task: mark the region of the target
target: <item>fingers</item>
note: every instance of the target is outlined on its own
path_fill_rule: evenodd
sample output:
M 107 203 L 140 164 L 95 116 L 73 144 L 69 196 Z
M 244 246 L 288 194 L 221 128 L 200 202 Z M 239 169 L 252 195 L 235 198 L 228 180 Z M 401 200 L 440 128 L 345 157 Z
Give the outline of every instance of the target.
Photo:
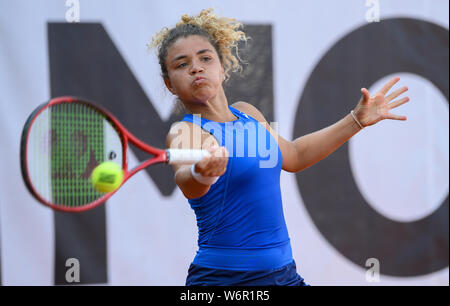
M 387 119 L 400 120 L 404 121 L 408 119 L 407 118 L 406 116 L 403 116 L 392 114 L 389 113 L 386 118 Z
M 379 92 L 383 94 L 383 96 L 387 94 L 392 87 L 400 80 L 400 77 L 394 77 L 394 78 L 389 81 L 389 82 L 385 84 Z
M 362 88 L 361 90 L 362 96 L 361 100 L 363 104 L 369 103 L 368 102 L 370 98 L 370 95 L 367 89 L 366 88 Z
M 211 155 L 202 159 L 202 160 L 195 164 L 195 171 L 205 176 L 219 176 L 224 174 L 226 170 L 228 159 L 229 153 L 225 147 L 220 147 L 214 146 L 207 149 L 211 153 Z
M 389 104 L 389 109 L 392 109 L 397 107 L 405 103 L 410 101 L 409 97 L 405 97 L 401 99 L 393 102 Z
M 400 89 L 399 89 L 388 96 L 387 95 L 386 100 L 390 101 L 394 99 L 409 89 L 406 86 Z M 401 105 L 410 101 L 409 97 L 405 97 L 401 99 L 400 99 L 389 104 L 389 109 L 393 109 Z M 406 116 L 397 115 L 389 113 L 388 112 L 387 119 L 406 121 L 404 120 L 408 120 Z
M 400 95 L 408 90 L 408 86 L 407 88 L 406 86 L 402 88 L 397 90 L 386 97 L 386 100 L 389 101 L 393 100 L 394 99 Z
M 220 147 L 216 145 L 213 145 L 207 149 L 211 154 L 212 156 L 219 157 L 223 157 L 225 153 L 226 149 L 225 147 Z

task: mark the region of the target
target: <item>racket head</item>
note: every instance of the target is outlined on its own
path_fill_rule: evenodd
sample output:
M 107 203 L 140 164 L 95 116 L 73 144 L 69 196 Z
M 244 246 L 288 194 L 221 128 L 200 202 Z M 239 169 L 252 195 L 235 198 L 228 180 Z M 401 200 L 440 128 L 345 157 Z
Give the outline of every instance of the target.
M 21 168 L 23 178 L 28 189 L 39 202 L 56 210 L 68 212 L 79 212 L 91 209 L 105 202 L 114 192 L 108 193 L 99 193 L 92 184 L 90 178 L 93 169 L 102 162 L 107 161 L 117 162 L 127 174 L 126 152 L 128 143 L 125 129 L 120 124 L 110 113 L 92 103 L 73 97 L 58 97 L 38 107 L 29 117 L 24 126 L 21 139 Z

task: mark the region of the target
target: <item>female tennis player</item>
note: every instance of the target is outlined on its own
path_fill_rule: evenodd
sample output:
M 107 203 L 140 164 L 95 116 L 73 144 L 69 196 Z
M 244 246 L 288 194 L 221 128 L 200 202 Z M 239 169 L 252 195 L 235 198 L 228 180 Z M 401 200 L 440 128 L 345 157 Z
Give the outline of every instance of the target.
M 174 166 L 176 183 L 189 202 L 196 215 L 198 228 L 198 251 L 188 271 L 186 285 L 243 285 L 254 286 L 263 285 L 296 286 L 307 285 L 297 272 L 283 213 L 280 186 L 280 173 L 282 169 L 289 172 L 299 172 L 318 162 L 330 154 L 362 129 L 385 119 L 406 120 L 405 116 L 392 115 L 389 111 L 409 101 L 408 97 L 390 102 L 408 89 L 404 87 L 386 96 L 388 92 L 400 78 L 394 78 L 372 97 L 366 88 L 361 89 L 362 97 L 352 112 L 336 123 L 326 128 L 291 141 L 283 139 L 267 122 L 259 110 L 249 103 L 239 102 L 229 105 L 222 84 L 229 77 L 229 73 L 240 69 L 240 59 L 231 52 L 234 48 L 238 54 L 237 42 L 247 39 L 245 33 L 240 31 L 242 24 L 233 19 L 216 16 L 210 8 L 195 16 L 183 15 L 181 21 L 172 29 L 165 28 L 154 36 L 149 47 L 156 47 L 164 81 L 169 91 L 181 101 L 187 113 L 181 121 L 174 124 L 167 137 L 167 148 L 208 149 L 212 154 L 193 165 Z

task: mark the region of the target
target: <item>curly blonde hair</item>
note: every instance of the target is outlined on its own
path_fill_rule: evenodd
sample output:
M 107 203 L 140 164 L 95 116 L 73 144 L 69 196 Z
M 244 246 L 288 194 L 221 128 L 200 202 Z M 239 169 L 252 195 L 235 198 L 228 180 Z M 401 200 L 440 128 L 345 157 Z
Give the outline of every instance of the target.
M 168 73 L 165 64 L 168 49 L 179 37 L 187 37 L 191 35 L 198 35 L 207 38 L 209 42 L 213 45 L 217 52 L 225 72 L 226 79 L 228 79 L 231 72 L 242 71 L 241 60 L 238 53 L 238 45 L 239 41 L 247 41 L 246 34 L 242 31 L 243 25 L 235 19 L 223 17 L 219 17 L 214 14 L 213 8 L 203 10 L 196 16 L 191 16 L 184 14 L 174 28 L 170 29 L 165 27 L 153 36 L 152 40 L 147 46 L 150 48 L 157 48 L 159 62 L 163 77 L 168 77 Z M 234 49 L 236 55 L 232 54 Z

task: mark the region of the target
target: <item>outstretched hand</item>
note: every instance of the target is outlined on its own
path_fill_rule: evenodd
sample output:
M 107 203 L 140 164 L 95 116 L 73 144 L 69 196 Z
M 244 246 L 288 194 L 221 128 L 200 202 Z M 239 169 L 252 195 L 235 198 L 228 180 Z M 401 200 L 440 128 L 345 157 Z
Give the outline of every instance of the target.
M 387 119 L 400 120 L 405 121 L 407 118 L 403 116 L 392 114 L 389 111 L 409 101 L 409 97 L 405 97 L 401 99 L 391 102 L 393 100 L 408 90 L 406 86 L 399 89 L 386 96 L 389 91 L 400 79 L 399 77 L 395 77 L 387 83 L 372 97 L 370 96 L 369 91 L 365 88 L 361 88 L 362 96 L 358 104 L 354 110 L 354 114 L 363 127 L 372 125 L 382 120 Z

